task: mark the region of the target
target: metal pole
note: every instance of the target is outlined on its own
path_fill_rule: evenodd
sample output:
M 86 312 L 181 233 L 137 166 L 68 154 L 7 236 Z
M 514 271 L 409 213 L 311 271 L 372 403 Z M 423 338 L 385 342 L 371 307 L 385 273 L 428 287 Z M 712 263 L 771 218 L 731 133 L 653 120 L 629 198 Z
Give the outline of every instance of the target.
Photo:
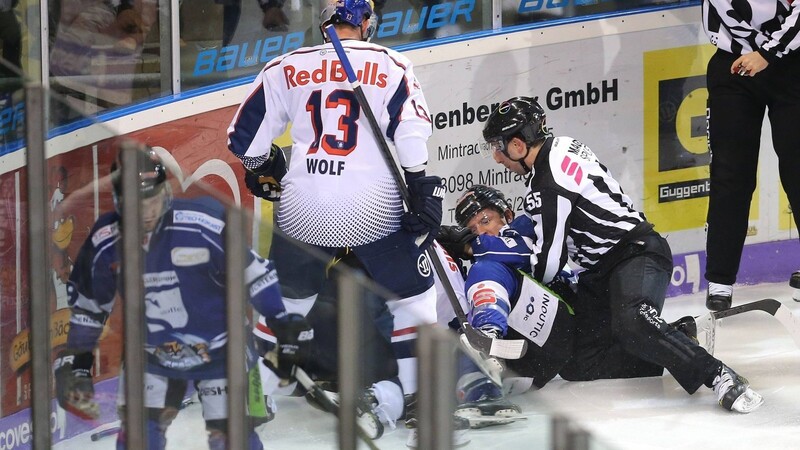
M 228 337 L 227 350 L 228 420 L 227 440 L 229 449 L 245 449 L 249 438 L 249 431 L 247 427 L 247 402 L 248 398 L 245 353 L 245 318 L 247 301 L 249 297 L 245 282 L 245 243 L 242 238 L 246 235 L 245 225 L 246 221 L 244 212 L 234 207 L 228 207 L 225 231 L 226 267 L 226 306 Z
M 50 319 L 50 308 L 46 274 L 48 265 L 46 243 L 50 241 L 45 224 L 48 218 L 46 186 L 47 172 L 45 152 L 46 117 L 45 108 L 45 91 L 41 85 L 26 85 L 26 100 L 27 176 L 28 228 L 29 262 L 28 268 L 29 282 L 29 309 L 31 364 L 31 416 L 33 427 L 32 447 L 36 450 L 50 449 L 52 440 L 50 430 L 51 396 L 50 337 L 49 333 Z
M 361 379 L 360 362 L 362 354 L 359 350 L 362 346 L 361 332 L 363 293 L 360 282 L 364 278 L 339 270 L 338 281 L 338 381 L 340 405 L 338 426 L 339 436 L 339 449 L 344 450 L 356 449 L 356 403 L 361 385 Z
M 453 413 L 455 409 L 456 367 L 456 356 L 454 339 L 450 331 L 431 325 L 419 326 L 419 337 L 417 345 L 419 386 L 418 391 L 418 450 L 429 450 L 448 449 L 453 447 Z
M 122 154 L 122 197 L 127 200 L 122 203 L 122 231 L 123 259 L 122 270 L 124 287 L 123 291 L 124 311 L 124 389 L 126 409 L 125 419 L 126 447 L 130 449 L 146 449 L 147 441 L 144 408 L 144 372 L 146 357 L 144 349 L 144 290 L 142 281 L 143 263 L 141 210 L 139 186 L 140 182 L 139 171 L 138 145 L 132 144 L 123 144 L 120 150 Z

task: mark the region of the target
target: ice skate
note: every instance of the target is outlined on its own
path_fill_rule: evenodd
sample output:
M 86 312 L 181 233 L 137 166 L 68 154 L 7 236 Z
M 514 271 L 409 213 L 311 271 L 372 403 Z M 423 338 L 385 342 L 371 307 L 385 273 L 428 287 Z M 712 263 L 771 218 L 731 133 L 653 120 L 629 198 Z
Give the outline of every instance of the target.
M 789 283 L 792 288 L 794 288 L 793 296 L 792 297 L 794 301 L 800 302 L 800 269 L 791 275 Z
M 418 444 L 418 424 L 416 406 L 417 398 L 417 394 L 412 394 L 405 397 L 405 425 L 409 432 L 406 444 L 408 448 L 417 448 Z M 467 433 L 470 428 L 470 424 L 469 420 L 463 418 L 453 414 L 453 434 L 452 443 L 453 447 L 460 447 L 468 444 L 470 440 Z
M 709 282 L 706 300 L 706 306 L 708 310 L 715 311 L 722 311 L 730 308 L 732 304 L 732 286 L 728 285 Z
M 762 396 L 750 388 L 747 379 L 741 376 L 725 365 L 722 365 L 720 371 L 714 379 L 712 388 L 717 396 L 719 405 L 728 410 L 743 413 L 750 413 L 759 407 L 763 404 L 763 400 Z
M 519 406 L 511 402 L 503 396 L 501 389 L 484 377 L 475 378 L 475 374 L 467 374 L 460 380 L 460 384 L 467 383 L 464 387 L 459 389 L 459 395 L 462 399 L 462 403 L 456 408 L 455 415 L 469 420 L 470 428 L 476 429 L 491 426 L 508 424 L 520 419 L 524 419 Z
M 378 439 L 384 434 L 384 426 L 380 419 L 376 409 L 378 406 L 378 402 L 372 389 L 367 389 L 359 398 L 356 405 L 357 413 L 357 422 L 360 427 L 370 439 Z

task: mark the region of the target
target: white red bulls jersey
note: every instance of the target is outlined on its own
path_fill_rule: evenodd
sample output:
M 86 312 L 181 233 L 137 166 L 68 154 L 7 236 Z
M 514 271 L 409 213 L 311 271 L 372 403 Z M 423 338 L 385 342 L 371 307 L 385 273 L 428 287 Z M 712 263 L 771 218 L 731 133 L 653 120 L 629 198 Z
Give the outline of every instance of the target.
M 292 145 L 288 172 L 282 181 L 283 192 L 278 213 L 278 226 L 291 237 L 315 245 L 334 247 L 362 245 L 375 241 L 399 229 L 399 220 L 403 210 L 398 190 L 363 112 L 357 102 L 338 57 L 331 43 L 306 47 L 279 57 L 267 64 L 252 84 L 250 92 L 236 114 L 228 130 L 229 148 L 249 168 L 259 167 L 268 155 L 272 141 L 283 133 L 290 122 Z M 343 44 L 386 141 L 394 143 L 397 159 L 403 168 L 426 165 L 428 156 L 426 141 L 432 130 L 426 102 L 409 60 L 396 51 L 362 41 L 344 40 Z

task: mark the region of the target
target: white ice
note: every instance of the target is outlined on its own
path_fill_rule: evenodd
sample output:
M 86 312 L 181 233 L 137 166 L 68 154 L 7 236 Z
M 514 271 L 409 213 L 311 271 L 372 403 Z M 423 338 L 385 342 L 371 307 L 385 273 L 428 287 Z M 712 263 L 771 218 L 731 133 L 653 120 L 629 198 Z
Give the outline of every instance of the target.
M 549 448 L 550 412 L 558 412 L 567 415 L 592 434 L 594 441 L 592 448 L 614 448 L 623 450 L 664 449 L 800 449 L 800 350 L 779 322 L 766 313 L 755 311 L 721 320 L 717 331 L 715 356 L 749 379 L 752 387 L 763 395 L 766 403 L 754 413 L 743 415 L 725 411 L 717 405 L 713 391 L 702 386 L 694 395 L 688 395 L 669 374 L 653 378 L 583 382 L 566 382 L 557 378 L 540 391 L 531 391 L 512 398 L 530 418 L 510 425 L 469 431 L 471 441 L 464 449 L 520 449 Z M 262 437 L 266 449 L 336 449 L 336 425 L 333 417 L 311 407 L 301 398 L 279 398 L 277 418 L 265 426 Z M 200 408 L 196 402 L 181 412 L 168 432 L 168 448 L 186 450 L 207 449 Z M 777 298 L 796 316 L 800 316 L 800 304 L 791 299 L 792 290 L 786 283 L 735 287 L 734 306 L 763 298 Z M 663 317 L 670 322 L 684 315 L 705 315 L 703 293 L 667 299 Z M 114 436 L 91 442 L 88 432 L 56 448 L 89 450 L 114 448 Z M 404 449 L 407 432 L 401 425 L 386 434 L 375 443 L 382 449 Z

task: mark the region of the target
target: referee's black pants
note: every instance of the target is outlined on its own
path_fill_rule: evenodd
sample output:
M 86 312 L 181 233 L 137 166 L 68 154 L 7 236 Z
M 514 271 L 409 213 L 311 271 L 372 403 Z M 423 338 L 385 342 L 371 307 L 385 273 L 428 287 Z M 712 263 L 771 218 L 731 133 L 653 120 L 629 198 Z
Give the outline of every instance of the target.
M 700 346 L 660 317 L 673 267 L 671 251 L 666 240 L 656 232 L 652 230 L 631 240 L 621 242 L 601 259 L 600 267 L 583 272 L 579 276 L 577 301 L 574 306 L 576 323 L 576 338 L 573 358 L 561 373 L 563 379 L 575 381 L 615 378 L 630 378 L 662 375 L 664 367 L 688 393 L 693 393 L 713 375 L 722 363 Z
M 779 172 L 781 183 L 794 213 L 800 215 L 800 99 L 800 55 L 790 55 L 771 65 L 753 77 L 730 74 L 730 68 L 737 56 L 719 49 L 712 57 L 707 67 L 709 147 L 711 154 L 711 188 L 707 218 L 707 261 L 705 277 L 708 281 L 723 284 L 735 284 L 747 230 L 751 199 L 756 186 L 761 129 L 765 111 L 768 115 L 772 133 L 773 146 L 779 161 Z

